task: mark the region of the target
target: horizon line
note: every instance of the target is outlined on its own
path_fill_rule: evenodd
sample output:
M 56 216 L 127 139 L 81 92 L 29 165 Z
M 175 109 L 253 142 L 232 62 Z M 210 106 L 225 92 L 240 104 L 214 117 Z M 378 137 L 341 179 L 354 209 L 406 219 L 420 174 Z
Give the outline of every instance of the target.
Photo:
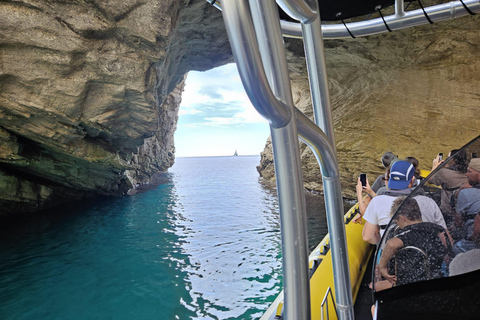
M 175 156 L 175 158 L 199 158 L 216 157 L 236 157 L 232 155 L 213 155 L 203 156 L 199 155 L 201 156 Z M 250 155 L 238 155 L 237 157 L 255 156 L 261 156 L 261 154 L 254 154 Z

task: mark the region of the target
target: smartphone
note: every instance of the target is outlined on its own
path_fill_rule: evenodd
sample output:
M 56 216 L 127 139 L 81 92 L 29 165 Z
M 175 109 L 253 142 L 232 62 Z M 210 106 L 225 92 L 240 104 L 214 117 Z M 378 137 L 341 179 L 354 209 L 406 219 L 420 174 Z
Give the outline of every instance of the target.
M 474 151 L 471 155 L 471 158 L 477 158 L 478 156 L 479 155 L 475 152 Z
M 361 173 L 359 176 L 362 186 L 363 187 L 367 186 L 366 185 L 366 175 L 365 173 Z
M 438 156 L 440 161 L 443 160 L 443 153 L 439 153 Z

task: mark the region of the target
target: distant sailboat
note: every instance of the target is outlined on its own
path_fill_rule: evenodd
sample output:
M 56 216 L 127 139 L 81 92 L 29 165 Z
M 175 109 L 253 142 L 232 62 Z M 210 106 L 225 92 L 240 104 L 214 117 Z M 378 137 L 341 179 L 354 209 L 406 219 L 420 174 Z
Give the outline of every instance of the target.
M 238 156 L 237 150 L 234 151 L 236 152 L 232 155 L 234 156 Z

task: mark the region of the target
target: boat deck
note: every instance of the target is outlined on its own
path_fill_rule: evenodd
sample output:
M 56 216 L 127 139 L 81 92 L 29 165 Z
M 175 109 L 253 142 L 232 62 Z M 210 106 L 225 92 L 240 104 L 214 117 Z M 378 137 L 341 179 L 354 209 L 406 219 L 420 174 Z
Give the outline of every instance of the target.
M 371 281 L 372 270 L 373 258 L 374 255 L 372 254 L 369 260 L 367 269 L 363 278 L 355 301 L 354 308 L 355 320 L 372 320 L 371 307 L 374 303 L 373 296 L 373 292 L 367 287 Z

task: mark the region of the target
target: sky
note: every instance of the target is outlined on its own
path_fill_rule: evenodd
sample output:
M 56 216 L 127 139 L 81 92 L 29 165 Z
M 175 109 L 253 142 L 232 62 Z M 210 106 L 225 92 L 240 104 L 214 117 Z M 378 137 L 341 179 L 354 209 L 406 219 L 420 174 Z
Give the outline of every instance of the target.
M 246 155 L 259 155 L 263 150 L 270 131 L 268 123 L 264 118 L 260 116 L 251 104 L 241 82 L 235 64 L 229 64 L 204 72 L 190 71 L 187 77 L 179 112 L 179 119 L 175 136 L 176 157 L 217 156 L 232 156 L 237 149 L 239 156 Z

